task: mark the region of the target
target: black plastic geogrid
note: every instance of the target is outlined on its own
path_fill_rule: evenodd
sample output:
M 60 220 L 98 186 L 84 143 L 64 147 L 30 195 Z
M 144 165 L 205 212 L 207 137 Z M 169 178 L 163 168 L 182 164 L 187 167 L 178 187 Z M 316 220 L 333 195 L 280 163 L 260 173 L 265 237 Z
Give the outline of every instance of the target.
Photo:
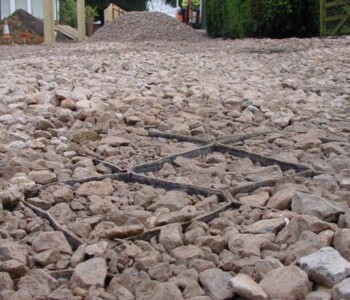
M 50 213 L 27 202 L 27 199 L 38 196 L 41 191 L 52 185 L 68 185 L 72 187 L 76 184 L 92 181 L 100 181 L 109 178 L 113 180 L 120 181 L 127 183 L 137 183 L 150 186 L 157 188 L 163 188 L 168 191 L 175 190 L 180 190 L 192 195 L 200 195 L 207 196 L 216 195 L 222 205 L 216 210 L 201 214 L 188 221 L 182 223 L 184 228 L 195 220 L 209 222 L 226 210 L 237 209 L 242 205 L 234 198 L 235 192 L 222 189 L 215 189 L 196 185 L 184 184 L 166 180 L 148 177 L 138 174 L 139 173 L 159 170 L 166 163 L 171 163 L 178 157 L 194 158 L 216 151 L 234 156 L 240 158 L 247 158 L 264 166 L 279 165 L 282 171 L 287 171 L 291 169 L 301 176 L 306 176 L 313 171 L 304 166 L 278 160 L 223 145 L 217 142 L 224 141 L 237 142 L 260 135 L 265 133 L 256 133 L 235 135 L 220 138 L 210 145 L 210 141 L 202 138 L 176 135 L 153 131 L 149 131 L 149 137 L 158 137 L 180 141 L 186 141 L 198 144 L 204 146 L 182 153 L 168 156 L 164 158 L 136 166 L 129 170 L 123 169 L 109 162 L 104 161 L 91 157 L 95 165 L 102 164 L 109 168 L 112 174 L 98 176 L 53 183 L 45 186 L 36 186 L 31 192 L 27 193 L 24 203 L 27 207 L 31 208 L 37 215 L 49 221 L 55 230 L 62 231 L 74 250 L 85 241 L 66 228 L 65 224 L 60 224 Z M 161 227 L 167 224 L 160 224 L 160 226 L 149 229 L 138 235 L 128 239 L 144 239 L 148 240 L 158 234 Z M 254 189 L 258 186 L 264 186 L 272 182 L 261 182 L 249 184 L 247 188 Z

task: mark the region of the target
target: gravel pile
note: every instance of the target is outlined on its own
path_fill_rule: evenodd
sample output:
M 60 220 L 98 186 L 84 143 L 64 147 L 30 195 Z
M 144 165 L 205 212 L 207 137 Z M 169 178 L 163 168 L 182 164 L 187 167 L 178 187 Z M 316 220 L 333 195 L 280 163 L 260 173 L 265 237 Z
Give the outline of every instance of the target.
M 18 9 L 11 15 L 7 18 L 9 25 L 10 32 L 12 37 L 16 39 L 20 38 L 23 35 L 30 33 L 40 37 L 44 37 L 44 28 L 43 21 L 35 17 L 22 9 Z M 61 33 L 57 33 L 56 41 L 65 42 L 71 40 L 66 37 Z M 2 30 L 4 20 L 1 20 L 0 25 L 0 29 L 2 33 Z
M 175 19 L 162 13 L 156 12 L 130 12 L 118 18 L 113 22 L 106 25 L 99 30 L 91 37 L 90 41 L 98 42 L 103 41 L 113 41 L 136 42 L 140 42 L 153 40 L 174 41 L 198 42 L 203 40 L 204 38 L 189 26 L 182 24 Z

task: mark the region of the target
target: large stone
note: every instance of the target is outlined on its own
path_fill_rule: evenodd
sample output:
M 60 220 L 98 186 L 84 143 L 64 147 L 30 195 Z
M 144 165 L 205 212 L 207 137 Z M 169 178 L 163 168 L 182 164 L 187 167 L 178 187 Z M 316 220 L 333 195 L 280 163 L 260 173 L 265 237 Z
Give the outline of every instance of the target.
M 244 204 L 258 206 L 264 206 L 269 199 L 270 197 L 269 193 L 265 192 L 260 193 L 246 196 L 243 196 L 239 198 L 239 201 Z
M 72 254 L 72 250 L 63 233 L 61 232 L 56 231 L 54 232 L 41 232 L 33 241 L 33 249 L 37 252 L 41 252 L 52 249 L 58 249 L 60 252 L 68 254 Z
M 13 282 L 10 276 L 7 272 L 0 272 L 0 291 L 7 290 L 13 290 Z
M 237 294 L 246 299 L 257 300 L 263 300 L 267 299 L 267 295 L 266 294 L 260 285 L 255 282 L 250 276 L 243 274 L 238 274 L 230 281 L 232 288 L 233 286 L 233 291 Z
M 288 266 L 269 271 L 262 280 L 259 284 L 263 289 L 266 293 L 269 299 L 279 299 L 292 300 L 303 299 L 309 291 L 311 287 L 307 274 L 297 267 L 293 266 Z
M 144 251 L 140 253 L 138 253 L 135 257 L 135 267 L 139 270 L 147 270 L 161 261 L 161 256 L 159 252 L 154 250 L 152 251 Z
M 0 272 L 6 272 L 10 274 L 11 278 L 15 279 L 21 277 L 25 275 L 27 271 L 26 265 L 23 263 L 13 259 L 2 262 L 0 262 Z
M 296 216 L 280 231 L 276 237 L 275 242 L 278 243 L 283 243 L 292 244 L 299 240 L 300 234 L 304 231 L 309 231 L 313 232 L 317 234 L 323 231 L 330 230 L 335 230 L 335 226 L 329 223 L 322 221 L 316 217 L 312 216 L 303 215 L 301 216 Z
M 68 202 L 67 203 L 72 201 L 74 197 L 74 193 L 71 190 L 71 189 L 65 186 L 63 186 L 59 188 L 52 194 L 56 203 L 64 202 Z
M 149 277 L 160 282 L 165 282 L 169 280 L 173 275 L 173 266 L 171 265 L 167 262 L 161 262 L 163 263 L 159 263 L 153 266 L 148 270 Z
M 48 211 L 59 223 L 64 224 L 68 224 L 76 219 L 76 215 L 75 214 L 67 203 L 59 203 L 49 209 Z
M 331 300 L 331 294 L 325 291 L 321 291 L 323 290 L 319 291 L 315 291 L 308 294 L 305 298 L 305 300 Z
M 182 228 L 181 224 L 176 223 L 174 224 L 170 224 L 162 227 L 159 236 L 159 243 L 168 251 L 170 251 L 178 247 L 183 246 L 183 239 Z
M 298 191 L 304 192 L 308 192 L 308 189 L 304 186 L 297 184 L 293 184 L 279 190 L 274 194 L 272 196 L 268 201 L 266 205 L 268 207 L 269 207 L 282 210 L 286 209 L 290 209 L 291 201 L 292 203 L 292 198 L 295 192 Z
M 200 247 L 204 247 L 204 246 L 208 247 L 215 253 L 220 254 L 226 247 L 227 249 L 228 242 L 228 238 L 225 236 L 215 235 L 217 236 L 206 236 L 198 237 L 196 240 L 195 244 Z
M 22 277 L 18 283 L 18 290 L 26 293 L 28 298 L 32 297 L 35 299 L 47 299 L 47 297 L 51 292 L 53 290 L 57 288 L 59 284 L 59 282 L 44 270 L 36 270 L 31 273 L 26 275 L 27 276 Z
M 339 251 L 339 252 L 343 257 L 349 261 L 350 261 L 350 229 L 342 229 L 340 230 L 339 230 L 335 233 L 333 241 L 334 248 Z
M 347 278 L 339 283 L 333 287 L 332 292 L 332 298 L 333 300 L 350 299 L 350 278 Z
M 61 259 L 61 255 L 59 250 L 57 248 L 53 248 L 37 254 L 35 255 L 34 256 L 34 261 L 43 266 L 45 266 L 52 263 L 56 263 L 57 261 Z
M 219 300 L 231 299 L 234 295 L 233 289 L 228 285 L 232 277 L 228 272 L 225 272 L 220 269 L 216 268 L 211 268 L 213 269 L 208 269 L 204 271 L 199 274 L 199 279 L 202 286 L 208 293 L 212 298 L 212 299 Z
M 146 280 L 140 282 L 135 288 L 135 299 L 148 299 L 146 300 L 157 299 L 181 300 L 183 299 L 180 291 L 177 286 L 171 283 L 162 283 L 154 281 Z
M 337 203 L 333 201 L 317 196 L 312 195 L 300 192 L 295 192 L 292 198 L 292 204 L 291 206 L 293 211 L 300 214 L 305 214 L 317 217 L 323 220 L 328 222 L 337 221 L 340 214 L 345 212 L 345 208 L 348 205 L 344 202 L 345 206 L 341 203 Z
M 105 279 L 107 275 L 107 265 L 105 259 L 101 258 L 93 258 L 77 265 L 74 270 L 71 280 L 71 288 L 78 287 L 84 288 L 97 287 L 104 287 Z
M 77 189 L 76 194 L 79 196 L 89 196 L 93 195 L 106 196 L 110 195 L 113 193 L 114 189 L 111 183 L 110 182 L 102 181 L 91 181 L 84 183 Z
M 343 188 L 349 191 L 350 191 L 350 169 L 344 169 L 338 174 L 337 179 L 341 188 Z
M 310 231 L 303 231 L 300 235 L 298 241 L 292 244 L 287 248 L 285 258 L 285 264 L 290 264 L 299 258 L 313 253 L 326 246 L 329 246 L 330 243 L 322 237 L 322 233 L 316 234 Z M 332 231 L 329 232 L 333 233 Z M 326 232 L 328 231 L 323 231 Z
M 82 144 L 89 141 L 95 141 L 99 139 L 99 135 L 96 132 L 87 130 L 83 130 L 83 131 L 78 132 L 73 135 L 72 141 L 79 144 Z
M 196 258 L 200 258 L 200 259 L 204 257 L 204 254 L 202 250 L 198 247 L 193 245 L 188 245 L 190 246 L 183 246 L 176 248 L 171 251 L 171 256 L 175 258 L 179 264 L 186 264 L 191 260 Z
M 16 242 L 5 242 L 7 241 L 0 243 L 0 261 L 4 261 L 12 259 L 16 260 L 26 265 L 27 261 L 28 252 L 25 246 L 20 244 Z
M 307 272 L 310 278 L 314 281 L 320 284 L 328 287 L 332 287 L 350 275 L 350 263 L 341 256 L 338 251 L 331 247 L 324 247 L 317 252 L 299 259 L 299 264 L 302 269 Z
M 12 185 L 4 191 L 1 191 L 0 196 L 0 204 L 2 204 L 4 208 L 8 208 L 11 209 L 15 207 L 21 200 L 24 200 L 24 194 L 19 190 L 17 186 L 13 185 Z
M 188 196 L 185 192 L 179 191 L 170 191 L 165 194 L 165 195 L 155 199 L 155 203 L 148 207 L 149 210 L 155 210 L 163 207 L 167 208 L 171 211 L 176 211 L 180 210 L 186 206 L 191 204 L 190 199 L 189 201 Z
M 263 235 L 245 234 L 235 234 L 229 239 L 228 246 L 229 250 L 235 254 L 239 255 L 241 258 L 245 257 L 256 256 L 260 257 L 260 250 L 265 249 L 277 250 L 277 247 L 272 243 L 268 237 Z

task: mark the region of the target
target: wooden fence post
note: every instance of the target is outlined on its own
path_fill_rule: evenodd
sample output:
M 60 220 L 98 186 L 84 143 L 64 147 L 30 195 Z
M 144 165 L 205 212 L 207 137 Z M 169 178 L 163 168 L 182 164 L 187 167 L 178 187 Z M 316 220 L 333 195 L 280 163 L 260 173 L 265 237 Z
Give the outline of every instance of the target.
M 79 41 L 83 41 L 85 39 L 86 35 L 86 31 L 85 14 L 85 0 L 77 0 L 77 12 L 78 30 L 78 39 Z
M 44 0 L 43 2 L 44 16 L 44 42 L 47 44 L 53 44 L 55 41 L 55 31 L 54 26 L 55 28 L 54 19 L 54 9 L 53 0 Z

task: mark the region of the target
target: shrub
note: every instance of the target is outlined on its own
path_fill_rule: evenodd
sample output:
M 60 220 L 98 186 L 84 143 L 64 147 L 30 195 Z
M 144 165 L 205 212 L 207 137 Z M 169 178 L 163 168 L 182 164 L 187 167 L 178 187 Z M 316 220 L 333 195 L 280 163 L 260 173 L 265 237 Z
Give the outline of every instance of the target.
M 207 0 L 207 26 L 209 35 L 216 37 L 220 36 L 233 38 L 250 37 L 263 37 L 280 38 L 296 36 L 301 37 L 317 36 L 319 32 L 319 0 Z

